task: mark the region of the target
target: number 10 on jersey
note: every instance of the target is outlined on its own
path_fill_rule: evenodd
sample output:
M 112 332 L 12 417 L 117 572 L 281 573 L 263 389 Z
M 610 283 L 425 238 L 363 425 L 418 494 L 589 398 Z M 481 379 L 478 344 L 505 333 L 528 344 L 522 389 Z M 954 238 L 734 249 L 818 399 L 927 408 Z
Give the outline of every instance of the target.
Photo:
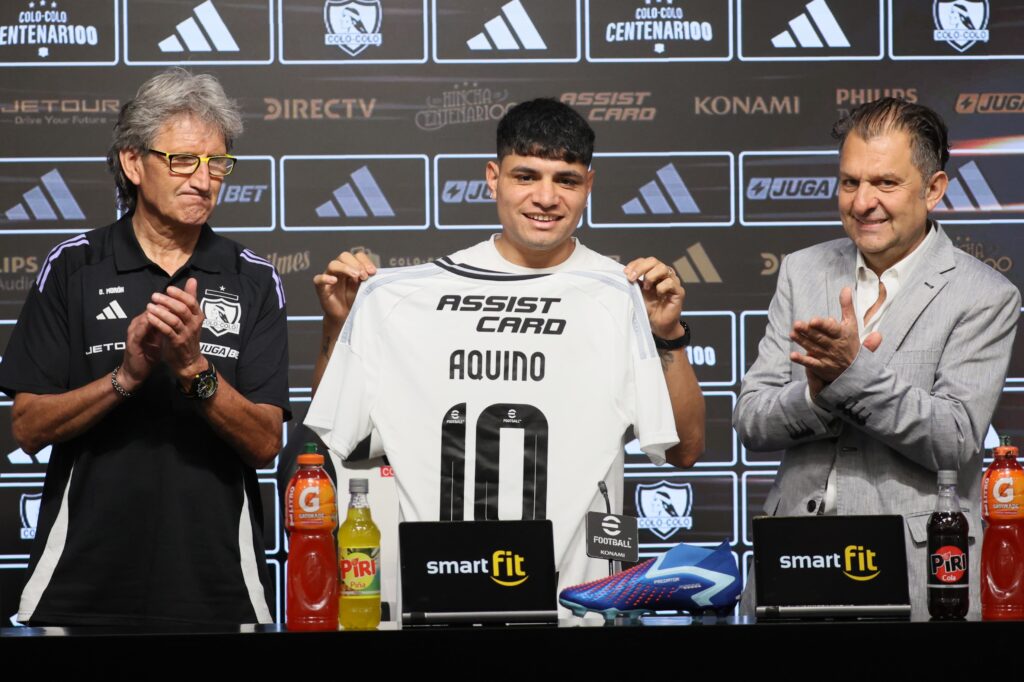
M 498 520 L 500 437 L 501 429 L 520 429 L 524 431 L 522 520 L 540 520 L 546 518 L 546 504 L 548 449 L 548 423 L 543 413 L 534 406 L 525 404 L 499 403 L 489 406 L 480 413 L 476 425 L 475 481 L 473 515 L 473 520 Z M 465 473 L 467 418 L 466 403 L 460 403 L 449 409 L 442 419 L 440 512 L 439 519 L 443 521 L 464 520 Z

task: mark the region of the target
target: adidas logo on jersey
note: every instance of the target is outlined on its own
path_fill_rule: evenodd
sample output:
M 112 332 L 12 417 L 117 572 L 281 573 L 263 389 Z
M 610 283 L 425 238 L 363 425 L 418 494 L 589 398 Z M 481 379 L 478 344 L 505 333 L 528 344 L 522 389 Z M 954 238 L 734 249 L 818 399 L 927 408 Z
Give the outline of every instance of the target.
M 351 182 L 347 182 L 333 191 L 333 201 L 327 201 L 315 209 L 317 215 L 322 218 L 332 218 L 339 217 L 338 206 L 345 217 L 367 217 L 367 211 L 375 217 L 394 217 L 395 213 L 374 177 L 365 165 L 351 173 Z
M 525 9 L 519 0 L 513 0 L 501 7 L 502 13 L 485 23 L 483 32 L 479 33 L 467 41 L 468 48 L 475 51 L 510 50 L 545 50 L 547 46 Z
M 655 179 L 640 187 L 640 197 L 634 198 L 622 205 L 622 211 L 627 215 L 644 215 L 649 213 L 659 215 L 673 214 L 673 212 L 687 214 L 699 213 L 700 210 L 692 195 L 673 164 L 669 163 L 657 171 Z M 671 205 L 667 199 L 671 199 Z
M 112 300 L 96 317 L 97 320 L 127 319 L 128 316 L 120 305 L 116 300 Z
M 177 24 L 175 32 L 157 44 L 161 52 L 212 52 L 239 52 L 239 46 L 211 0 L 207 0 L 193 9 L 194 17 L 190 17 Z
M 773 46 L 777 48 L 821 48 L 827 46 L 831 48 L 849 48 L 850 43 L 825 0 L 813 0 L 805 6 L 806 11 L 789 21 L 789 28 L 774 36 L 771 40 Z
M 42 185 L 37 185 L 23 194 L 24 203 L 19 202 L 5 212 L 5 217 L 11 221 L 44 220 L 82 220 L 86 217 L 57 169 L 53 169 L 40 178 Z M 59 219 L 57 213 L 61 214 Z

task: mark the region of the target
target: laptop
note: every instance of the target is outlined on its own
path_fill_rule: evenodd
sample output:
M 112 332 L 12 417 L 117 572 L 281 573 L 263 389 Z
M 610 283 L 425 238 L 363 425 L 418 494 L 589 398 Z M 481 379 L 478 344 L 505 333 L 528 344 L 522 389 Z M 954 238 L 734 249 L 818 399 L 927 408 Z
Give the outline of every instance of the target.
M 786 618 L 910 618 L 910 606 L 903 517 L 896 515 L 860 516 L 757 517 L 753 519 L 754 563 L 756 578 L 757 615 L 759 619 Z
M 420 625 L 546 623 L 557 623 L 556 592 L 557 588 L 551 521 L 532 521 L 404 522 L 399 525 L 403 625 Z

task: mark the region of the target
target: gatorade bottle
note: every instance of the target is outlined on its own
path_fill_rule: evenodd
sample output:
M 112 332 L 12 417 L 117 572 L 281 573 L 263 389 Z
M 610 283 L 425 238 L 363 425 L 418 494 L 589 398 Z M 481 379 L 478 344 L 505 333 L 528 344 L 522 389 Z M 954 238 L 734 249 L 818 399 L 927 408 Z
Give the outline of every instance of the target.
M 339 621 L 344 630 L 373 630 L 380 624 L 381 608 L 379 564 L 380 544 L 380 532 L 372 519 L 367 499 L 368 479 L 351 479 L 349 483 L 350 500 L 347 516 L 339 531 L 338 555 L 341 580 L 339 603 Z
M 981 565 L 981 590 L 982 616 L 984 620 L 1024 619 L 1024 470 L 1017 461 L 1018 449 L 1010 445 L 1008 437 L 1003 436 L 1000 446 L 993 450 L 995 459 L 982 478 L 982 515 L 987 524 L 984 534 Z
M 286 494 L 286 527 L 289 532 L 289 556 L 287 568 L 287 606 L 286 625 L 288 630 L 337 630 L 337 613 L 338 577 L 335 556 L 334 534 L 338 524 L 335 487 L 323 468 L 324 457 L 316 452 L 316 444 L 308 443 L 297 459 L 298 469 L 289 483 Z
M 967 614 L 969 602 L 968 522 L 960 507 L 957 491 L 958 472 L 950 470 L 939 470 L 938 475 L 938 491 L 936 507 L 927 524 L 928 572 L 927 576 L 928 596 L 928 610 L 933 619 L 963 619 Z

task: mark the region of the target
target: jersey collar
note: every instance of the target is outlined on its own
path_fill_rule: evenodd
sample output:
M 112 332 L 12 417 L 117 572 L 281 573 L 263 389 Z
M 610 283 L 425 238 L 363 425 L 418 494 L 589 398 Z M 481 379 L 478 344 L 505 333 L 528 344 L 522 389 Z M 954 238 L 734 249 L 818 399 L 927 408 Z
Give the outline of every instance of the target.
M 144 253 L 132 228 L 131 218 L 133 214 L 126 214 L 118 222 L 114 231 L 114 246 L 115 266 L 119 272 L 124 272 L 143 269 L 153 264 Z M 225 264 L 233 262 L 232 255 L 221 248 L 212 229 L 208 224 L 204 224 L 194 250 L 186 266 L 188 268 L 195 268 L 211 273 L 219 273 L 225 269 Z

